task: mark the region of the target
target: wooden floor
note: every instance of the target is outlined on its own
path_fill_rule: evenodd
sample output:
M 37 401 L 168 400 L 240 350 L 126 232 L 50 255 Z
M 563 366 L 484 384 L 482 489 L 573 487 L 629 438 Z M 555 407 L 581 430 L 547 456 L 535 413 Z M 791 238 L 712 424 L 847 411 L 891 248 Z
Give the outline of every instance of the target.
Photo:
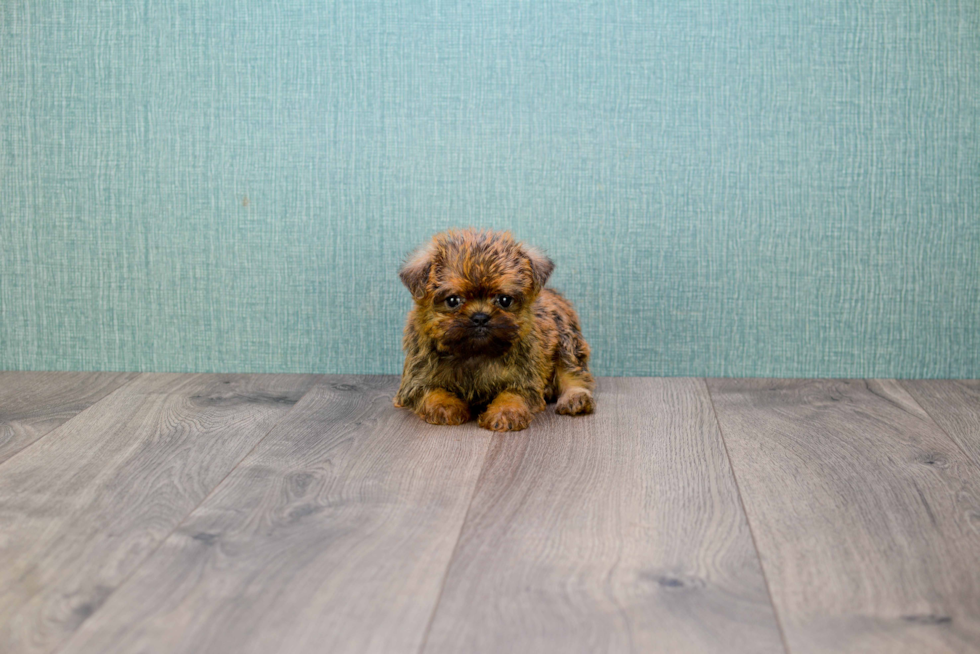
M 550 407 L 524 432 L 495 434 L 475 426 L 433 427 L 391 404 L 397 378 L 294 375 L 208 375 L 0 372 L 0 653 L 154 653 L 706 652 L 877 653 L 980 652 L 980 381 L 952 381 L 603 378 L 599 382 L 597 414 L 582 418 L 557 417 Z

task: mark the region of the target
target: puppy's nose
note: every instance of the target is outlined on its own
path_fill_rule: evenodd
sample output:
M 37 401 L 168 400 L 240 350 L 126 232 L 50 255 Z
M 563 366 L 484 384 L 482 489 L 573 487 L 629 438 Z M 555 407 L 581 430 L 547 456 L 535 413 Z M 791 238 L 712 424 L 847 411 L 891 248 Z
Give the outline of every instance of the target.
M 489 314 L 481 312 L 479 312 L 471 315 L 471 321 L 475 324 L 479 326 L 484 326 L 489 323 L 491 318 Z

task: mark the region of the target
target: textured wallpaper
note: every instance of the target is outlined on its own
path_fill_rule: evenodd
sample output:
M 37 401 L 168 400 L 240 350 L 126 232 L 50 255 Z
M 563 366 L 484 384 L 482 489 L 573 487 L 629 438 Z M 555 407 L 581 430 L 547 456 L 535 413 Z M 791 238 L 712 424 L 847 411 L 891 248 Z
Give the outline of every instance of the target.
M 980 3 L 840 0 L 435 2 L 167 0 L 85 2 L 2 0 L 0 21 L 0 369 L 57 369 L 399 373 L 400 332 L 411 299 L 395 274 L 402 256 L 429 235 L 450 225 L 506 228 L 549 252 L 558 265 L 552 282 L 577 304 L 599 375 L 980 377 Z

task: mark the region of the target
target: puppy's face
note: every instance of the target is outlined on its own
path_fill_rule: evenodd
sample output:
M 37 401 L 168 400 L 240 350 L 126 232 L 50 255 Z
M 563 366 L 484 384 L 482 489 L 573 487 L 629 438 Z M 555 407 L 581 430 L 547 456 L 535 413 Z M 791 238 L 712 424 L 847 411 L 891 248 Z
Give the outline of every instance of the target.
M 516 341 L 529 333 L 533 316 L 531 305 L 550 274 L 553 264 L 542 254 L 515 241 L 508 233 L 470 230 L 441 233 L 411 257 L 400 272 L 401 279 L 412 292 L 417 306 L 416 319 L 418 328 L 435 342 L 439 353 L 465 358 L 480 356 L 497 357 L 507 352 Z

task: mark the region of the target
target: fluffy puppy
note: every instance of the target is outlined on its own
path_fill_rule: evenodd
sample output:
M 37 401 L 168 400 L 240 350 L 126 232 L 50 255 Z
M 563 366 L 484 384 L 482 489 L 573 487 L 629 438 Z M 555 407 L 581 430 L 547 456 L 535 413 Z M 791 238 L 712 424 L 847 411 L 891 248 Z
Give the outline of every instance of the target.
M 556 413 L 568 415 L 587 414 L 594 410 L 593 393 L 595 382 L 587 367 L 590 350 L 580 331 L 578 317 L 570 303 L 554 290 L 544 287 L 555 265 L 542 252 L 514 240 L 509 233 L 468 229 L 443 232 L 412 254 L 400 270 L 400 278 L 413 295 L 414 306 L 407 316 L 403 345 L 406 355 L 400 388 L 394 400 L 395 406 L 411 409 L 429 424 L 459 425 L 477 414 L 480 427 L 497 431 L 526 429 L 535 413 L 544 409 L 546 402 L 557 401 Z

